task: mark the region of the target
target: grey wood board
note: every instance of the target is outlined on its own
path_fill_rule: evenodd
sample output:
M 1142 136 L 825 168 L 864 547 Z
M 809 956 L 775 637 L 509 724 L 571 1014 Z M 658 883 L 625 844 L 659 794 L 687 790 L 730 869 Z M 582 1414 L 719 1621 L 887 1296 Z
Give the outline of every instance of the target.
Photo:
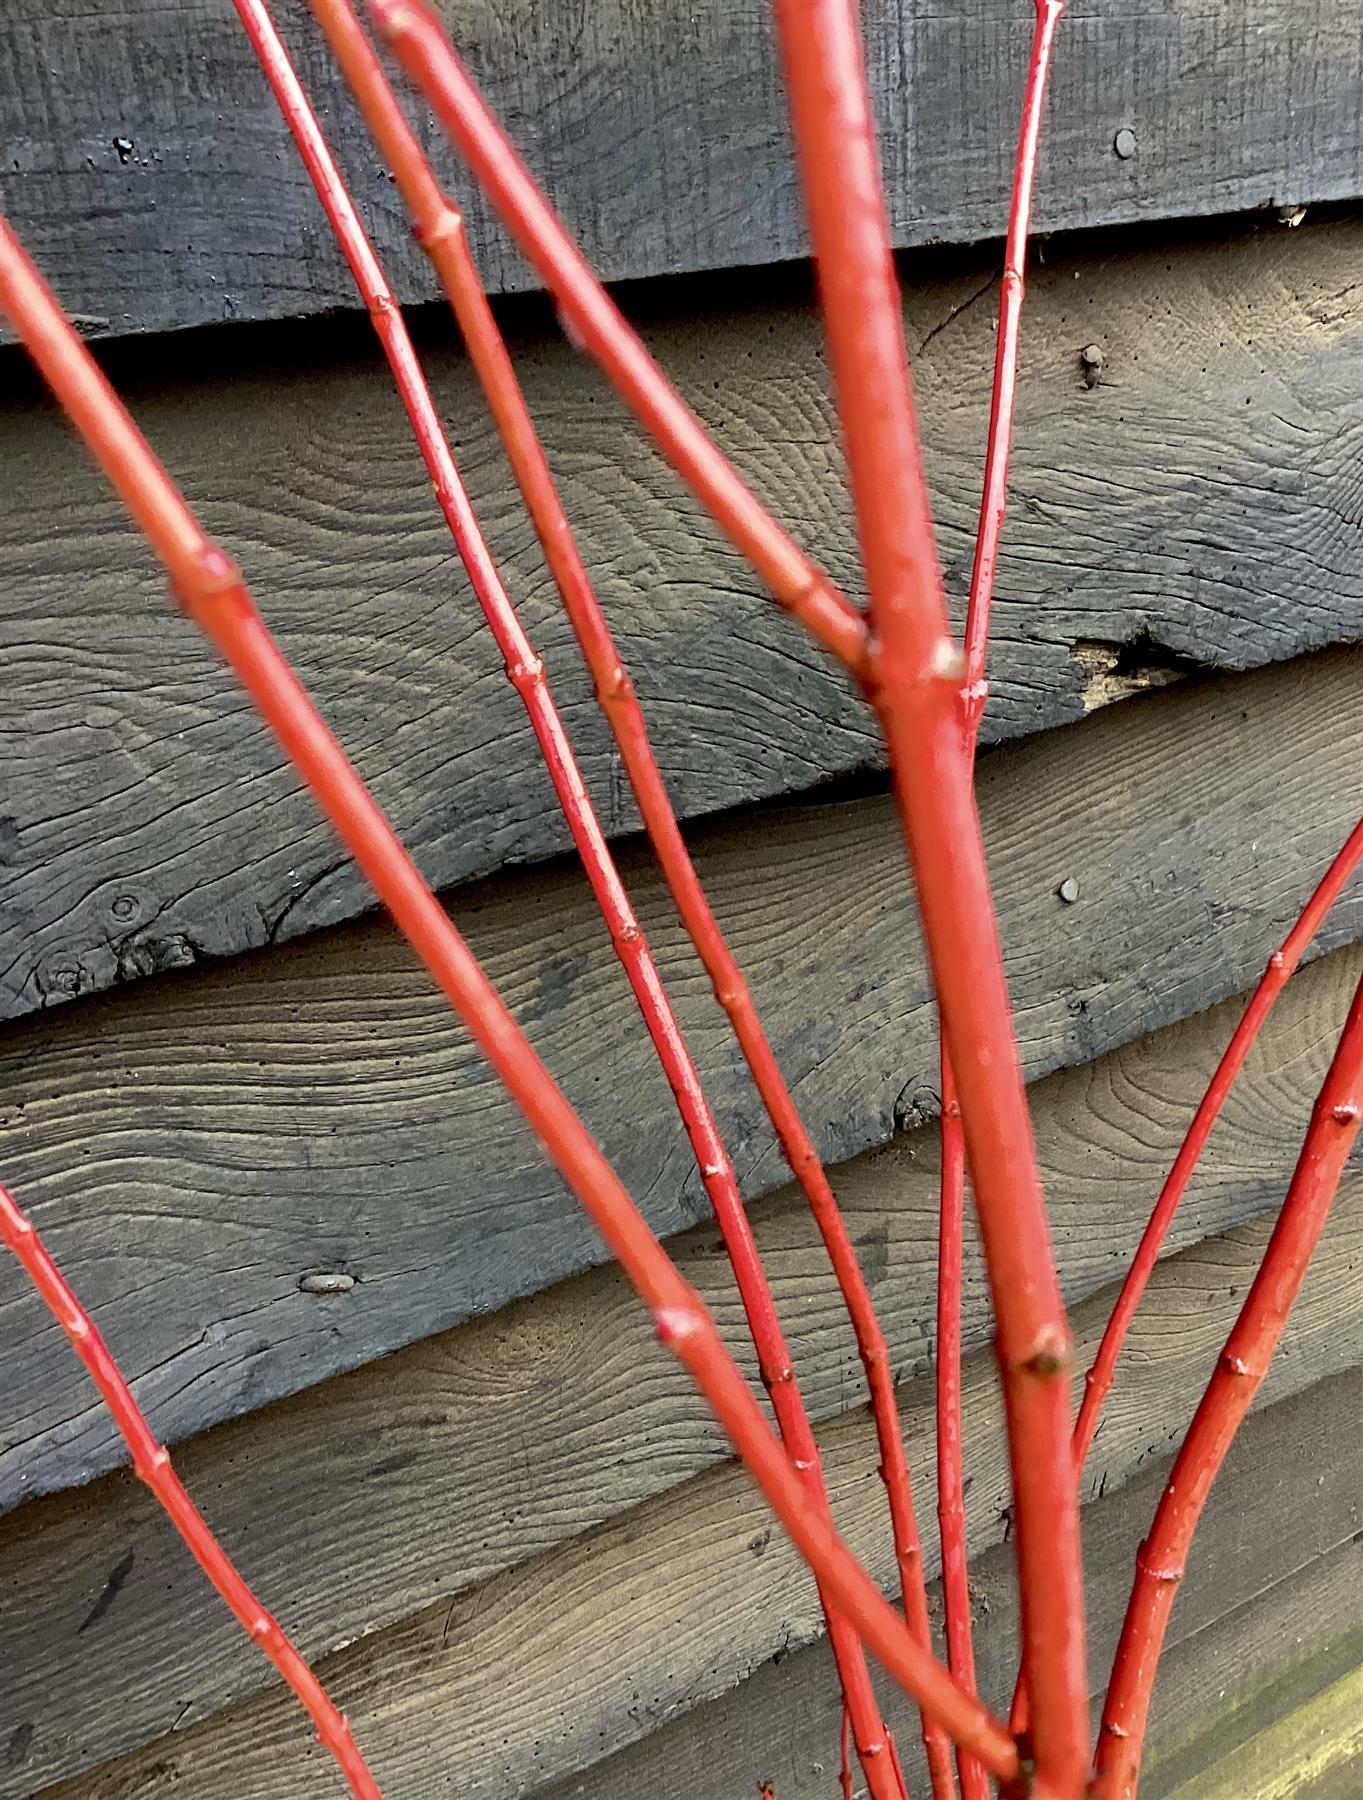
M 1356 468 L 1363 446 L 1363 225 L 1340 221 L 1318 228 L 1050 254 L 1031 282 L 1009 518 L 996 600 L 987 742 L 1057 724 L 1181 667 L 1243 668 L 1363 634 Z M 0 1014 L 23 1013 L 143 975 L 285 939 L 365 911 L 372 896 L 210 648 L 166 600 L 159 576 L 84 454 L 49 408 L 24 400 L 22 384 L 0 411 L 0 650 L 8 676 L 0 706 Z M 361 338 L 310 330 L 143 350 L 113 359 L 141 422 L 207 520 L 248 571 L 268 618 L 437 887 L 566 849 L 569 840 L 529 730 L 462 575 L 387 379 Z M 678 812 L 691 817 L 880 768 L 881 745 L 863 706 L 645 450 L 579 357 L 528 323 L 517 341 L 520 364 L 588 561 L 637 683 Z M 660 306 L 648 331 L 662 358 L 769 502 L 854 593 L 859 577 L 815 322 L 801 284 L 732 292 L 701 286 Z M 908 285 L 907 317 L 942 548 L 957 609 L 967 582 L 994 345 L 993 257 Z M 462 359 L 438 349 L 431 374 L 492 542 L 547 667 L 603 822 L 613 835 L 638 826 L 627 786 Z M 1086 387 L 1077 351 L 1095 338 L 1104 348 L 1103 382 Z
M 96 999 L 12 1026 L 3 1047 L 3 1167 L 171 1440 L 324 1379 L 602 1260 L 602 1247 L 441 999 L 388 926 L 362 923 L 201 975 Z M 1251 675 L 1173 688 L 998 754 L 980 771 L 981 804 L 1024 1065 L 1031 1078 L 1091 1057 L 1241 990 L 1254 979 L 1355 819 L 1363 726 L 1363 654 L 1336 652 Z M 935 1110 L 936 1027 L 893 807 L 880 798 L 743 817 L 699 840 L 701 867 L 821 1154 L 838 1162 Z M 699 1177 L 620 972 L 579 882 L 568 872 L 506 880 L 464 898 L 458 914 L 477 953 L 657 1230 L 669 1234 L 707 1215 Z M 6 1504 L 86 1478 L 121 1461 L 122 1447 L 56 1331 L 13 1263 L 0 1263 L 0 1363 L 7 1371 L 0 1496 Z M 785 1171 L 701 971 L 684 950 L 652 871 L 632 856 L 628 874 L 748 1199 L 779 1186 Z M 1318 943 L 1351 942 L 1363 922 L 1363 890 L 1354 882 Z M 338 1303 L 299 1290 L 317 1272 L 347 1273 L 355 1285 Z M 1056 896 L 1063 879 L 1078 882 L 1075 905 Z
M 231 7 L 206 0 L 134 0 L 114 10 L 73 0 L 10 0 L 0 33 L 0 204 L 87 330 L 108 334 L 312 313 L 356 302 L 316 201 Z M 571 8 L 514 3 L 443 9 L 491 100 L 601 273 L 614 280 L 799 257 L 806 245 L 766 0 L 619 0 Z M 1059 33 L 1035 208 L 1041 231 L 1331 199 L 1363 193 L 1357 95 L 1363 84 L 1363 7 L 1358 0 L 1265 0 L 1249 16 L 1232 0 L 1158 0 L 1135 14 L 1117 0 L 1073 6 Z M 1019 0 L 873 0 L 865 18 L 894 240 L 905 246 L 1002 235 L 1032 20 Z M 385 170 L 360 126 L 300 0 L 283 0 L 275 9 L 401 297 L 428 298 L 435 290 Z M 462 207 L 489 285 L 514 290 L 531 278 L 420 106 L 413 113 Z
M 1363 1536 L 1357 1531 L 1327 1556 L 1314 1559 L 1207 1630 L 1177 1644 L 1161 1670 L 1152 1712 L 1156 1736 L 1146 1766 L 1145 1792 L 1149 1800 L 1240 1800 L 1247 1793 L 1259 1796 L 1275 1791 L 1294 1800 L 1352 1800 L 1357 1791 L 1357 1757 L 1338 1745 L 1336 1734 L 1355 1737 L 1356 1704 L 1318 1713 L 1296 1739 L 1297 1758 L 1271 1761 L 1272 1742 L 1298 1711 L 1329 1694 L 1340 1697 L 1336 1683 L 1355 1674 L 1363 1657 L 1363 1634 L 1357 1597 L 1363 1590 Z M 1355 1518 L 1359 1487 L 1355 1477 Z
M 743 1471 L 731 1464 L 699 1477 L 595 1532 L 349 1647 L 319 1667 L 355 1727 L 382 1786 L 411 1800 L 458 1794 L 472 1800 L 504 1800 L 590 1763 L 734 1685 L 767 1659 L 812 1641 L 822 1623 L 812 1580 Z M 1266 1242 L 1272 1219 L 1263 1219 L 1163 1262 L 1135 1327 L 1128 1376 L 1107 1417 L 1094 1462 L 1107 1491 L 1170 1450 L 1191 1413 Z M 188 1722 L 128 1757 L 50 1791 L 63 1800 L 140 1800 L 178 1784 L 198 1800 L 322 1800 L 336 1790 L 336 1777 L 287 1694 L 277 1689 L 192 1727 Z M 1363 1183 L 1354 1178 L 1341 1197 L 1262 1397 L 1266 1404 L 1358 1363 L 1363 1305 Z M 819 1445 L 838 1524 L 879 1582 L 893 1580 L 893 1555 L 870 1422 L 858 1411 L 821 1428 Z M 970 1540 L 982 1549 L 1004 1537 L 1009 1483 L 992 1352 L 968 1360 L 964 1387 Z M 931 1381 L 901 1389 L 910 1453 L 920 1467 L 930 1458 Z M 1111 1293 L 1076 1310 L 1075 1323 L 1083 1354 L 1092 1352 Z M 930 1506 L 921 1507 L 927 1567 L 935 1572 L 936 1545 Z
M 1363 1550 L 1357 1534 L 1363 1508 L 1363 1463 L 1356 1423 L 1363 1396 L 1363 1378 L 1351 1370 L 1249 1417 L 1213 1489 L 1170 1627 L 1154 1704 L 1142 1794 L 1157 1800 L 1175 1768 L 1195 1767 L 1187 1743 L 1233 1712 L 1225 1690 L 1238 1680 L 1258 1688 L 1328 1639 L 1356 1628 Z M 824 1800 L 835 1770 L 840 1711 L 833 1665 L 824 1640 L 804 1652 L 767 1662 L 748 1681 L 589 1771 L 542 1790 L 542 1800 L 632 1800 L 642 1792 L 667 1793 L 682 1770 L 691 1800 L 753 1800 L 759 1781 L 770 1781 L 777 1800 Z M 1166 1459 L 1102 1501 L 1092 1498 L 1083 1510 L 1091 1685 L 1100 1696 L 1124 1612 L 1138 1540 L 1147 1527 L 1170 1465 Z M 1006 1706 L 1020 1653 L 1012 1553 L 1001 1545 L 972 1560 L 970 1573 L 979 1691 L 996 1707 Z M 887 1686 L 883 1689 L 911 1792 L 925 1792 L 927 1779 L 913 1708 Z M 1302 1615 L 1301 1597 L 1313 1600 L 1302 1635 L 1284 1630 L 1285 1615 Z M 940 1591 L 933 1589 L 934 1618 L 940 1618 Z
M 607 1266 L 191 1440 L 176 1452 L 176 1467 L 252 1585 L 279 1607 L 292 1639 L 314 1659 L 596 1527 L 727 1457 L 727 1447 L 682 1371 L 661 1353 L 619 1269 Z M 0 1665 L 13 1671 L 9 1693 L 27 1734 L 21 1779 L 33 1787 L 152 1738 L 190 1707 L 193 1717 L 266 1686 L 271 1673 L 204 1583 L 186 1575 L 184 1555 L 143 1486 L 123 1473 L 12 1512 L 0 1527 Z M 1032 1113 L 1065 1296 L 1073 1305 L 1110 1280 L 1135 1246 L 1156 1191 L 1243 1002 L 1238 998 L 1033 1086 Z M 1265 1209 L 1281 1194 L 1300 1136 L 1306 1102 L 1322 1076 L 1363 957 L 1356 946 L 1320 960 L 1289 985 L 1224 1114 L 1166 1240 L 1170 1253 Z M 935 1129 L 927 1125 L 835 1170 L 836 1189 L 865 1266 L 898 1379 L 926 1375 L 932 1354 L 938 1161 Z M 800 1193 L 788 1187 L 753 1207 L 754 1230 L 782 1308 L 807 1407 L 818 1422 L 862 1404 L 864 1391 L 844 1313 Z M 753 1378 L 740 1309 L 712 1226 L 700 1226 L 674 1241 L 674 1254 Z M 963 1326 L 968 1350 L 984 1349 L 990 1331 L 985 1284 L 972 1238 L 965 1268 Z M 930 1492 L 930 1470 L 919 1464 L 914 1482 Z

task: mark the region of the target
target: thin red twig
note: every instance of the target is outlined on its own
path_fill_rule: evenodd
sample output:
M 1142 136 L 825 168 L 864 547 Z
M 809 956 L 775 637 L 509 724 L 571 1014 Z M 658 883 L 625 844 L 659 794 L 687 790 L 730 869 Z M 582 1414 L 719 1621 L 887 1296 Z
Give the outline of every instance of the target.
M 356 1800 L 380 1800 L 379 1789 L 357 1746 L 346 1719 L 331 1702 L 311 1668 L 236 1570 L 173 1470 L 167 1449 L 157 1439 L 98 1329 L 54 1263 L 32 1223 L 6 1188 L 0 1185 L 0 1239 L 18 1259 L 95 1384 L 130 1451 L 134 1472 L 148 1487 L 234 1617 L 270 1661 L 312 1719 L 320 1741 L 340 1767 Z
M 985 673 L 991 607 L 1000 538 L 1005 517 L 1021 315 L 1025 297 L 1026 254 L 1040 133 L 1056 29 L 1064 12 L 1065 0 L 1034 0 L 1036 16 L 1028 66 L 1008 217 L 988 442 L 965 633 L 967 719 L 974 741 L 987 696 Z
M 654 1317 L 659 1337 L 688 1371 L 816 1577 L 889 1673 L 1004 1783 L 1016 1783 L 1021 1770 L 1016 1748 L 1005 1728 L 920 1645 L 841 1539 L 799 1476 L 723 1344 L 708 1312 L 674 1265 L 507 1009 L 320 716 L 262 621 L 236 567 L 206 535 L 68 322 L 7 224 L 0 220 L 0 307 L 161 560 L 180 604 L 223 654 L 396 922 L 447 997 Z
M 866 624 L 859 613 L 765 509 L 710 438 L 619 311 L 564 228 L 470 78 L 434 15 L 413 0 L 368 0 L 371 13 L 401 63 L 438 116 L 550 292 L 571 335 L 596 360 L 631 411 L 706 508 L 761 575 L 777 600 L 860 680 L 870 678 L 872 657 Z
M 1159 1196 L 1115 1304 L 1092 1366 L 1086 1376 L 1083 1400 L 1074 1430 L 1072 1446 L 1076 1475 L 1081 1475 L 1097 1426 L 1100 1410 L 1112 1386 L 1121 1349 L 1179 1204 L 1229 1092 L 1278 997 L 1351 876 L 1363 860 L 1363 822 L 1359 821 L 1308 901 L 1299 918 L 1279 948 L 1273 953 L 1201 1100 Z
M 827 1504 L 815 1440 L 731 1162 L 643 932 L 637 923 L 548 688 L 544 670 L 499 578 L 460 477 L 398 307 L 264 1 L 235 0 L 237 12 L 253 44 L 379 335 L 442 508 L 511 677 L 526 707 L 565 818 L 680 1111 L 732 1263 L 759 1362 L 783 1438 L 812 1495 Z M 899 1789 L 863 1649 L 849 1624 L 826 1606 L 832 1646 L 873 1800 L 899 1800 Z M 352 13 L 319 6 L 319 14 L 350 25 L 364 43 Z M 441 240 L 450 248 L 465 243 L 458 225 Z
M 1114 1662 L 1097 1753 L 1096 1800 L 1133 1800 L 1158 1659 L 1190 1544 L 1211 1486 L 1267 1369 L 1299 1292 L 1363 1117 L 1363 979 L 1359 981 L 1343 1033 L 1314 1107 L 1300 1156 L 1265 1254 L 1176 1459 L 1148 1535 L 1138 1552 L 1136 1577 Z
M 946 1040 L 957 1083 L 995 1309 L 1012 1459 L 1025 1665 L 1034 1703 L 1037 1792 L 1071 1800 L 1083 1790 L 1088 1765 L 1083 1603 L 1076 1500 L 1069 1455 L 1068 1368 L 1071 1350 L 1046 1222 L 972 792 L 972 770 L 961 736 L 960 659 L 949 633 L 910 392 L 899 288 L 892 260 L 857 14 L 852 0 L 778 0 L 777 7 L 831 355 L 880 657 L 877 709 L 887 738 Z
M 944 1624 L 948 1666 L 965 1690 L 977 1692 L 970 1598 L 963 1461 L 961 1385 L 962 1357 L 962 1302 L 966 1154 L 960 1111 L 949 1055 L 941 1040 L 939 1059 L 941 1094 L 941 1165 L 939 1199 L 935 1369 L 937 1511 L 942 1575 Z M 978 1761 L 958 1749 L 956 1760 L 963 1800 L 989 1800 L 987 1778 Z
M 675 905 L 729 1020 L 788 1162 L 808 1200 L 849 1313 L 868 1384 L 906 1617 L 925 1648 L 932 1642 L 920 1542 L 887 1346 L 848 1231 L 822 1163 L 791 1096 L 740 970 L 720 930 L 686 847 L 650 742 L 644 716 L 585 568 L 512 364 L 471 255 L 460 215 L 438 183 L 347 0 L 312 0 L 312 5 L 412 216 L 417 240 L 426 248 L 452 306 L 512 468 L 589 670 Z
M 967 753 L 973 762 L 988 688 L 985 675 L 990 617 L 999 544 L 1005 515 L 1028 235 L 1039 140 L 1055 34 L 1066 0 L 1037 0 L 1010 199 L 986 454 L 965 630 L 964 729 Z M 961 1297 L 964 1224 L 965 1150 L 960 1107 L 949 1054 L 943 1039 L 940 1052 L 942 1161 L 939 1211 L 936 1380 L 938 1512 L 943 1578 L 945 1628 L 949 1666 L 968 1691 L 975 1688 L 962 1457 L 961 1386 Z M 957 1752 L 963 1800 L 988 1800 L 986 1774 L 970 1756 Z

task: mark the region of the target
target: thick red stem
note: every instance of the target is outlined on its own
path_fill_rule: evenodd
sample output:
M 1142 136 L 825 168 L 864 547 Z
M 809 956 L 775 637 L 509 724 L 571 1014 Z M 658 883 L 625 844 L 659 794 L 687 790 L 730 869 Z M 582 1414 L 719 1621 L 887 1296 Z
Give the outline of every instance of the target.
M 236 8 L 276 96 L 383 346 L 448 524 L 512 679 L 524 703 L 570 831 L 680 1111 L 732 1262 L 765 1383 L 791 1457 L 816 1498 L 826 1501 L 816 1444 L 729 1157 L 644 935 L 634 915 L 549 691 L 541 663 L 505 591 L 472 510 L 401 314 L 263 0 L 235 0 Z M 851 1627 L 829 1608 L 830 1637 L 874 1800 L 895 1800 L 898 1792 L 864 1653 Z M 465 246 L 459 219 L 446 207 L 440 221 L 446 247 Z M 318 6 L 322 15 L 341 13 L 364 42 L 349 8 Z
M 1038 1793 L 1073 1797 L 1083 1791 L 1088 1761 L 1083 1607 L 1076 1499 L 1068 1452 L 1070 1343 L 1052 1257 L 973 798 L 971 764 L 960 733 L 960 658 L 949 632 L 910 395 L 898 284 L 892 259 L 854 0 L 778 0 L 777 8 L 834 373 L 880 657 L 877 707 L 890 751 L 947 1045 L 956 1079 L 995 1308 L 1011 1448 L 1026 1672 L 1035 1701 Z
M 1264 1257 L 1179 1452 L 1148 1535 L 1138 1552 L 1135 1582 L 1118 1645 L 1099 1738 L 1095 1792 L 1099 1800 L 1134 1800 L 1157 1661 L 1194 1532 L 1217 1472 L 1267 1370 L 1304 1279 L 1363 1116 L 1363 983 L 1360 979 L 1341 1039 L 1314 1107 L 1300 1156 Z
M 464 68 L 437 18 L 417 0 L 369 0 L 371 13 L 401 63 L 452 138 L 526 256 L 556 300 L 562 318 L 574 339 L 597 361 L 626 404 L 689 487 L 760 574 L 777 600 L 861 680 L 869 678 L 872 660 L 868 631 L 861 615 L 763 507 L 676 392 L 592 272 Z
M 57 1268 L 30 1220 L 5 1188 L 0 1185 L 0 1240 L 14 1253 L 90 1375 L 130 1450 L 134 1472 L 148 1487 L 234 1617 L 270 1661 L 313 1720 L 320 1741 L 338 1763 L 356 1800 L 379 1800 L 379 1789 L 358 1749 L 346 1719 L 330 1701 L 314 1673 L 232 1564 L 173 1470 L 167 1450 L 160 1444 L 97 1328 Z
M 217 645 L 403 933 L 435 979 L 650 1310 L 661 1340 L 687 1369 L 820 1583 L 889 1673 L 1006 1783 L 1021 1773 L 1016 1748 L 1004 1727 L 923 1650 L 841 1539 L 791 1463 L 695 1292 L 685 1282 L 511 1015 L 318 713 L 261 619 L 236 567 L 206 536 L 58 306 L 7 224 L 0 220 L 0 307 L 162 562 L 181 605 Z

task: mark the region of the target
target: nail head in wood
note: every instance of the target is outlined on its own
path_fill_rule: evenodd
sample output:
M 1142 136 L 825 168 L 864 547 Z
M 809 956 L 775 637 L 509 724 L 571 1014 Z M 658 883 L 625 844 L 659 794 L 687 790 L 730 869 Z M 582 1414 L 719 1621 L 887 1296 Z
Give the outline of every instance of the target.
M 299 1279 L 298 1286 L 301 1292 L 312 1296 L 333 1297 L 349 1293 L 355 1285 L 355 1277 L 341 1272 L 320 1272 L 304 1275 Z

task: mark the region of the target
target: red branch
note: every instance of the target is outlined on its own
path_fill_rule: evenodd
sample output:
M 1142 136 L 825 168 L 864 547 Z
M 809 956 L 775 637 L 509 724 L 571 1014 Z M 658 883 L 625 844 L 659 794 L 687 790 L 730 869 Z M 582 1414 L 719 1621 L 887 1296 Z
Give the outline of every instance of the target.
M 562 318 L 576 342 L 596 360 L 631 411 L 711 515 L 761 575 L 778 601 L 860 680 L 869 679 L 872 657 L 866 624 L 859 613 L 766 510 L 708 435 L 618 310 L 572 240 L 467 73 L 434 15 L 413 0 L 368 0 L 371 13 L 401 62 L 471 167 L 526 256 L 556 300 Z
M 1116 1653 L 1098 1748 L 1095 1793 L 1099 1800 L 1133 1800 L 1157 1662 L 1192 1537 L 1217 1472 L 1269 1366 L 1327 1217 L 1363 1114 L 1363 983 L 1360 979 L 1341 1039 L 1314 1107 L 1300 1156 L 1264 1257 L 1176 1459 L 1150 1531 L 1138 1554 L 1136 1578 Z
M 544 671 L 494 568 L 398 307 L 263 0 L 235 0 L 237 11 L 265 71 L 379 335 L 447 521 L 514 683 L 526 707 L 565 818 L 680 1112 L 732 1263 L 764 1381 L 790 1455 L 815 1499 L 827 1504 L 815 1440 L 731 1162 L 686 1043 L 659 977 L 649 943 L 637 923 L 549 691 Z M 873 1800 L 901 1800 L 862 1646 L 851 1627 L 826 1605 L 832 1646 Z M 451 251 L 457 243 L 472 274 L 461 223 L 444 208 L 438 238 Z M 369 49 L 348 8 L 318 8 L 357 39 Z
M 1002 1781 L 1015 1784 L 1021 1770 L 1017 1750 L 1006 1729 L 919 1644 L 842 1540 L 792 1464 L 721 1340 L 708 1312 L 678 1271 L 509 1012 L 314 706 L 265 626 L 235 566 L 206 535 L 62 313 L 6 223 L 0 222 L 0 307 L 159 557 L 182 606 L 220 650 L 394 919 L 452 1005 L 653 1315 L 660 1340 L 687 1369 L 817 1579 L 889 1673 Z
M 379 1789 L 356 1745 L 346 1719 L 332 1704 L 314 1673 L 232 1564 L 173 1470 L 167 1450 L 158 1441 L 97 1328 L 57 1268 L 28 1217 L 4 1187 L 0 1185 L 0 1240 L 14 1253 L 90 1375 L 129 1448 L 135 1473 L 148 1487 L 234 1617 L 271 1662 L 313 1720 L 320 1741 L 338 1763 L 356 1800 L 380 1800 Z
M 1071 1353 L 1041 1200 L 966 762 L 960 751 L 956 653 L 948 632 L 908 401 L 897 287 L 889 255 L 854 18 L 843 8 L 841 60 L 814 44 L 812 91 L 819 111 L 822 71 L 844 77 L 820 147 L 809 159 L 811 192 L 824 188 L 816 219 L 827 216 L 840 253 L 820 258 L 826 289 L 830 268 L 842 298 L 829 307 L 836 363 L 844 339 L 863 344 L 888 321 L 891 339 L 859 362 L 862 379 L 839 379 L 851 415 L 872 422 L 868 437 L 849 428 L 849 449 L 873 596 L 881 589 L 877 626 L 895 671 L 874 691 L 900 783 L 929 951 L 966 1110 L 967 1134 L 1000 1333 L 1016 1488 L 1026 1644 L 1042 1668 L 1045 1776 L 1060 1791 L 1078 1791 L 1086 1761 L 1082 1613 L 1076 1507 L 1068 1453 L 1067 1369 Z M 478 94 L 432 14 L 410 0 L 371 0 L 371 8 L 399 56 L 552 290 L 578 336 L 599 356 L 614 326 L 626 331 Z M 827 7 L 807 6 L 784 14 L 800 36 L 814 39 L 829 20 Z M 862 285 L 867 227 L 874 242 L 872 290 Z M 846 126 L 864 137 L 846 156 Z M 906 805 L 910 768 L 919 805 Z
M 960 657 L 950 637 L 910 394 L 899 288 L 892 259 L 854 0 L 778 0 L 777 6 L 834 374 L 881 661 L 877 707 L 890 751 L 947 1046 L 957 1081 L 997 1324 L 1012 1460 L 1025 1663 L 1036 1711 L 1037 1792 L 1058 1797 L 1081 1793 L 1088 1765 L 1083 1605 L 1076 1498 L 1069 1455 L 1068 1367 L 1072 1352 L 1051 1251 L 973 798 L 971 762 L 961 739 Z
M 644 716 L 579 552 L 508 352 L 474 265 L 460 215 L 439 185 L 347 0 L 311 1 L 413 219 L 416 237 L 428 253 L 452 306 L 546 559 L 590 672 L 674 903 L 731 1025 L 788 1162 L 806 1196 L 849 1312 L 868 1384 L 891 1520 L 905 1616 L 925 1647 L 932 1643 L 920 1543 L 888 1349 L 841 1211 L 761 1024 L 746 982 L 720 930 L 686 847 L 650 742 Z
M 1036 0 L 1036 18 L 1027 72 L 1009 208 L 987 447 L 965 631 L 964 729 L 968 756 L 973 760 L 987 692 L 985 673 L 990 615 L 998 551 L 1005 515 L 1027 246 L 1037 155 L 1055 32 L 1066 0 Z M 953 1673 L 970 1692 L 975 1688 L 961 1443 L 961 1329 L 965 1167 L 965 1144 L 953 1070 L 944 1040 L 940 1053 L 942 1158 L 939 1217 L 936 1374 L 938 1510 L 948 1661 Z M 986 1776 L 976 1761 L 958 1751 L 957 1761 L 964 1800 L 988 1800 Z
M 1308 901 L 1299 918 L 1278 950 L 1273 953 L 1201 1100 L 1159 1196 L 1119 1294 L 1093 1364 L 1086 1376 L 1083 1400 L 1073 1434 L 1073 1452 L 1076 1476 L 1081 1475 L 1097 1426 L 1100 1411 L 1112 1385 L 1120 1352 L 1176 1211 L 1222 1107 L 1270 1011 L 1334 903 L 1363 858 L 1363 823 L 1361 819 Z

